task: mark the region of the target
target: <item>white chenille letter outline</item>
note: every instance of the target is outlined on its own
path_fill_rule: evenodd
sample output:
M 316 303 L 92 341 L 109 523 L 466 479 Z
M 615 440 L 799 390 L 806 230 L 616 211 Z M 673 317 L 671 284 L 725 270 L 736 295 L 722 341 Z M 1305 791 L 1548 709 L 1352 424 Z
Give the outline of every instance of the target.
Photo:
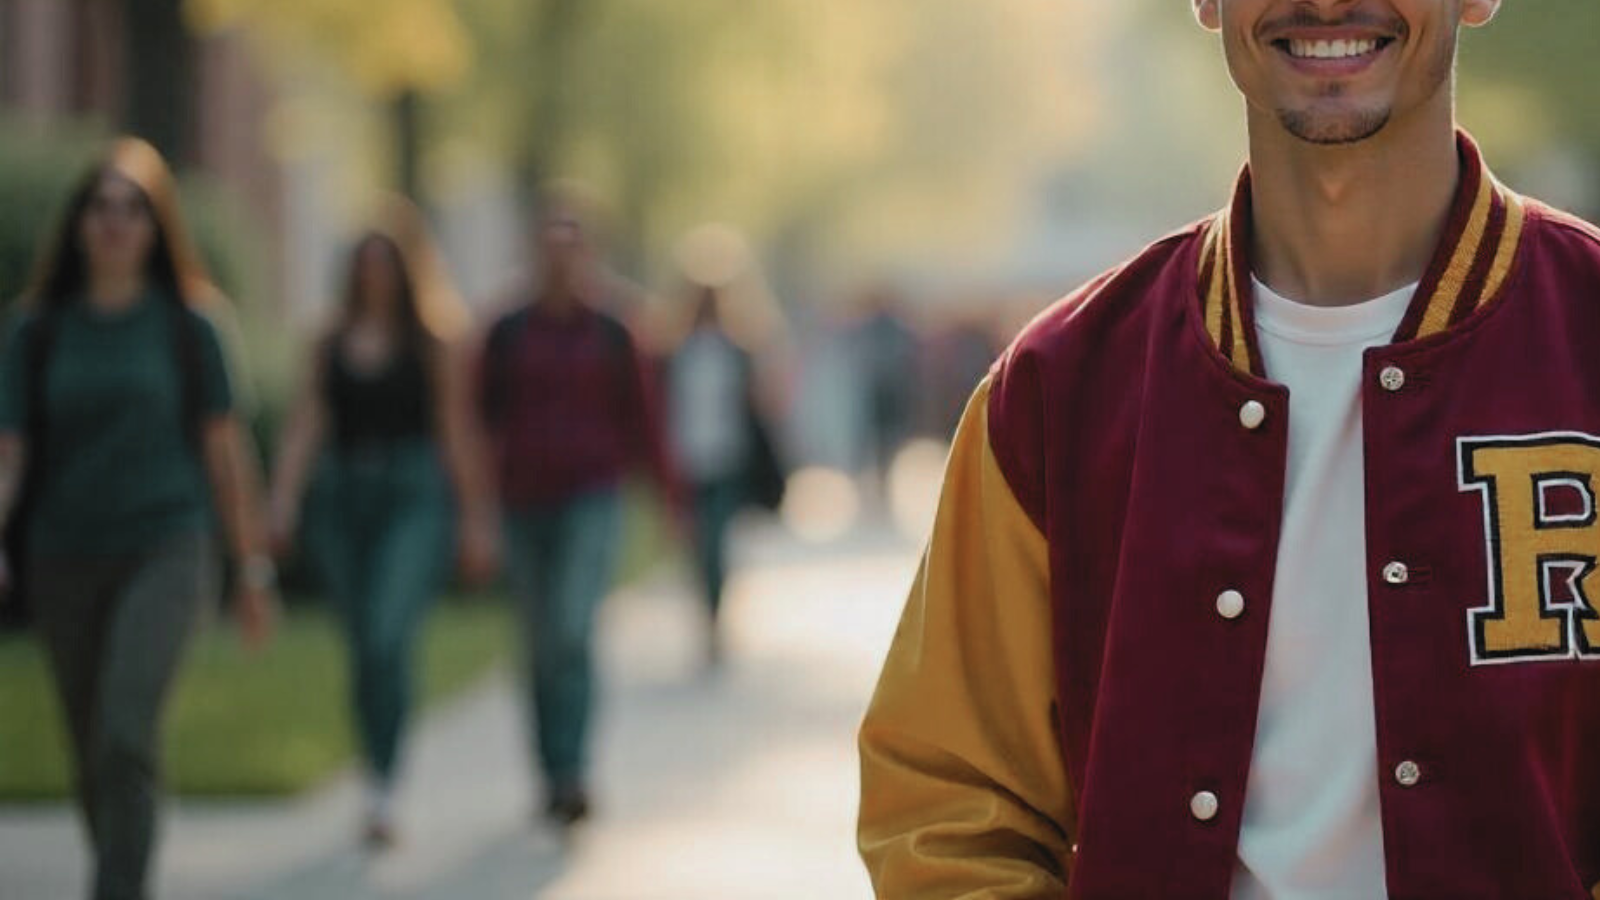
M 1467 632 L 1473 666 L 1571 658 L 1600 658 L 1600 614 L 1593 605 L 1600 597 L 1600 525 L 1596 516 L 1595 484 L 1600 481 L 1600 437 L 1576 432 L 1550 432 L 1517 436 L 1462 437 L 1457 440 L 1459 489 L 1478 493 L 1482 502 L 1488 576 L 1488 603 L 1468 612 Z M 1551 499 L 1563 495 L 1579 500 L 1573 511 L 1554 511 Z

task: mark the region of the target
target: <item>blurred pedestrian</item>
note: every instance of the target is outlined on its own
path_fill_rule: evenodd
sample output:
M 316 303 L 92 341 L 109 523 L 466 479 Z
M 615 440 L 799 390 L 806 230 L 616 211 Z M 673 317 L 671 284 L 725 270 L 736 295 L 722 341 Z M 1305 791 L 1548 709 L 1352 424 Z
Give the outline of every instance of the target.
M 275 616 L 274 571 L 261 528 L 258 465 L 243 430 L 218 335 L 203 311 L 223 301 L 210 284 L 181 221 L 172 176 L 159 154 L 142 140 L 119 138 L 77 185 L 25 301 L 27 313 L 10 336 L 0 375 L 0 505 L 9 511 L 25 477 L 30 495 L 23 523 L 23 588 L 31 596 L 68 727 L 76 791 L 95 860 L 92 895 L 97 900 L 143 899 L 158 828 L 159 746 L 163 710 L 197 615 L 220 588 L 220 575 L 213 533 L 213 510 L 225 528 L 236 567 L 234 608 L 249 645 L 267 639 Z
M 669 355 L 666 378 L 668 419 L 673 453 L 692 511 L 690 541 L 707 611 L 706 650 L 708 663 L 714 666 L 722 660 L 719 618 L 728 571 L 727 543 L 730 525 L 740 509 L 753 501 L 774 509 L 782 496 L 783 478 L 759 401 L 752 343 L 759 336 L 729 326 L 733 295 L 725 288 L 691 284 L 690 314 Z
M 547 817 L 560 824 L 574 824 L 589 813 L 586 756 L 594 691 L 593 632 L 596 608 L 609 589 L 621 534 L 622 504 L 618 487 L 629 471 L 642 466 L 653 473 L 675 509 L 678 503 L 652 381 L 628 328 L 601 310 L 606 303 L 591 221 L 574 198 L 563 195 L 548 200 L 535 232 L 541 273 L 517 307 L 495 322 L 488 335 L 480 369 L 479 396 L 495 455 L 503 513 L 505 567 L 522 621 L 521 634 L 528 665 L 530 721 L 545 782 Z
M 341 304 L 333 327 L 315 344 L 304 384 L 290 414 L 275 468 L 270 509 L 274 544 L 283 552 L 300 532 L 340 617 L 349 649 L 352 701 L 369 784 L 363 838 L 375 850 L 395 842 L 393 794 L 413 688 L 413 650 L 427 610 L 449 575 L 453 552 L 468 580 L 484 580 L 492 563 L 495 536 L 485 483 L 476 460 L 464 341 L 470 317 L 444 277 L 441 262 L 416 208 L 396 197 L 349 253 Z M 301 528 L 302 497 L 315 470 L 325 499 Z
M 1003 347 L 996 345 L 992 323 L 994 311 L 999 305 L 994 298 L 986 297 L 974 301 L 960 311 L 946 312 L 942 326 L 931 338 L 926 352 L 921 354 L 918 381 L 924 388 L 919 392 L 922 403 L 918 428 L 922 433 L 947 441 L 954 433 L 971 392 L 971 387 L 982 379 Z
M 861 379 L 860 388 L 864 393 L 864 406 L 866 441 L 865 452 L 873 478 L 871 485 L 880 501 L 886 497 L 889 472 L 897 452 L 910 435 L 914 420 L 916 383 L 913 376 L 917 369 L 919 351 L 918 336 L 907 319 L 900 296 L 889 287 L 876 287 L 862 296 L 862 318 L 852 331 L 852 344 Z

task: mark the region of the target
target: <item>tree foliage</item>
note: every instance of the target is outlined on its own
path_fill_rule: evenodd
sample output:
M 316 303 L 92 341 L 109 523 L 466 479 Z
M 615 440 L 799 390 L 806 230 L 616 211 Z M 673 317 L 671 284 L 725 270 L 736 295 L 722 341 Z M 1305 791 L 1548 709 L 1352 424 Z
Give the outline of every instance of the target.
M 190 20 L 202 33 L 225 28 L 245 28 L 263 44 L 266 58 L 280 64 L 301 65 L 312 58 L 330 61 L 363 89 L 375 95 L 392 96 L 408 90 L 437 91 L 461 82 L 472 66 L 474 48 L 453 0 L 271 0 L 187 0 Z
M 831 0 L 675 0 L 273 0 L 188 0 L 197 25 L 247 28 L 284 73 L 303 73 L 309 65 L 330 66 L 375 100 L 407 90 L 423 93 L 430 109 L 424 143 L 439 148 L 470 143 L 505 163 L 525 187 L 552 176 L 579 176 L 610 199 L 621 232 L 633 248 L 663 248 L 676 233 L 706 218 L 735 221 L 766 241 L 839 254 L 933 241 L 968 241 L 994 233 L 980 221 L 1022 199 L 1029 175 L 1069 154 L 1093 111 L 1093 95 L 1079 61 L 1094 31 L 1098 5 L 1042 0 L 883 0 L 868 4 Z M 968 216 L 927 215 L 928 209 L 965 203 Z
M 1595 86 L 1600 83 L 1600 70 L 1595 51 L 1600 45 L 1600 5 L 1590 0 L 1540 0 L 1536 2 L 1506 2 L 1492 24 L 1467 36 L 1463 42 L 1460 102 L 1463 121 L 1498 155 L 1538 190 L 1549 180 L 1559 182 L 1575 178 L 1585 183 L 1571 186 L 1584 196 L 1550 198 L 1582 205 L 1588 215 L 1600 214 L 1600 104 L 1595 103 Z M 1566 178 L 1550 179 L 1549 169 L 1556 166 L 1577 168 Z M 1564 185 L 1551 183 L 1550 189 L 1560 191 Z
M 1093 0 L 878 0 L 868 4 L 831 0 L 308 0 L 186 0 L 197 25 L 248 29 L 289 88 L 284 118 L 310 140 L 355 146 L 339 184 L 361 183 L 395 153 L 436 175 L 456 164 L 499 166 L 526 189 L 555 175 L 581 178 L 609 200 L 624 254 L 640 265 L 663 258 L 675 235 L 703 220 L 731 221 L 798 266 L 895 258 L 911 249 L 982 255 L 1021 239 L 1006 223 L 1028 223 L 1030 205 L 1058 218 L 1094 213 L 1167 222 L 1218 203 L 1243 150 L 1241 109 L 1213 37 L 1198 30 L 1184 5 L 1158 0 L 1104 3 Z M 1505 171 L 1547 172 L 1552 146 L 1600 168 L 1600 106 L 1591 102 L 1591 44 L 1600 30 L 1600 5 L 1590 0 L 1508 1 L 1496 23 L 1465 38 L 1462 56 L 1462 116 Z M 399 97 L 421 97 L 414 148 L 395 150 L 392 127 L 352 125 L 351 95 L 380 121 Z M 345 93 L 328 88 L 327 71 L 348 83 Z
M 832 0 L 768 0 L 758 5 L 727 0 L 581 0 L 481 0 L 466 6 L 483 52 L 477 78 L 460 93 L 466 107 L 479 97 L 475 131 L 494 132 L 530 179 L 554 173 L 577 174 L 615 200 L 618 217 L 645 245 L 656 246 L 699 219 L 716 218 L 738 222 L 762 239 L 840 256 L 920 243 L 972 241 L 994 233 L 980 223 L 992 212 L 1016 203 L 1029 175 L 1067 155 L 1089 119 L 1093 97 L 1075 51 L 1086 45 L 1100 14 L 1082 5 L 1046 0 L 999 0 L 982 6 L 956 0 L 881 0 L 870 5 Z M 965 203 L 968 215 L 926 215 Z M 545 52 L 527 52 L 530 33 Z

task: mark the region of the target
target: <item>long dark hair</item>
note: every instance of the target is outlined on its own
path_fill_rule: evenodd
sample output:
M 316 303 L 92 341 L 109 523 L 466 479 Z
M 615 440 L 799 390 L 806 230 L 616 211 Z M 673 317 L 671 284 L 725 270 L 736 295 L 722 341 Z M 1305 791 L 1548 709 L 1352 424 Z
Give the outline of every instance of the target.
M 470 315 L 446 276 L 441 256 L 430 235 L 421 212 L 410 202 L 398 196 L 391 196 L 384 199 L 371 225 L 363 232 L 349 251 L 343 288 L 343 296 L 335 331 L 340 334 L 351 325 L 358 314 L 361 254 L 364 250 L 375 243 L 383 247 L 398 276 L 400 291 L 399 303 L 404 334 L 411 347 L 424 350 L 446 344 L 463 336 L 470 325 Z
M 359 315 L 363 258 L 372 246 L 381 248 L 386 264 L 393 268 L 397 283 L 397 306 L 403 345 L 408 352 L 425 353 L 429 350 L 429 336 L 418 310 L 416 285 L 398 242 L 392 235 L 378 230 L 369 230 L 360 236 L 348 253 L 342 306 L 336 327 L 336 334 L 341 335 L 349 330 Z
M 36 265 L 32 282 L 22 301 L 39 312 L 52 312 L 81 296 L 89 278 L 81 234 L 83 220 L 99 183 L 108 176 L 120 177 L 135 185 L 155 225 L 156 239 L 146 263 L 146 281 L 169 299 L 197 308 L 218 298 L 184 226 L 172 172 L 158 151 L 148 143 L 135 137 L 116 138 L 76 185 Z

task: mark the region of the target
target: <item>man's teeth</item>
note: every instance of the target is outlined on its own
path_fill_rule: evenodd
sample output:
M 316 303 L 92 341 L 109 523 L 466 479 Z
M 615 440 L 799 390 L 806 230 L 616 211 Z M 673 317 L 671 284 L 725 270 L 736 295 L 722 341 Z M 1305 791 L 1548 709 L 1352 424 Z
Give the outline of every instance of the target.
M 1289 48 L 1291 55 L 1300 58 L 1337 59 L 1361 56 L 1377 50 L 1379 43 L 1376 39 L 1346 40 L 1296 40 L 1289 41 Z

